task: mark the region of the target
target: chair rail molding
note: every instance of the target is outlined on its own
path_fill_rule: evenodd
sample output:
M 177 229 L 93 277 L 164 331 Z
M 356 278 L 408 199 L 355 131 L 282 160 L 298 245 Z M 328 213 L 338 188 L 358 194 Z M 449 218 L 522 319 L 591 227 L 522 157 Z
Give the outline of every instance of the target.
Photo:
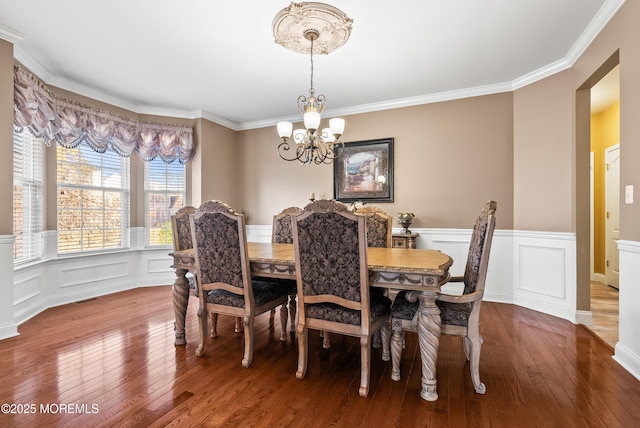
M 171 248 L 143 248 L 139 243 L 144 235 L 142 231 L 134 230 L 138 249 L 88 255 L 57 257 L 56 252 L 57 235 L 55 231 L 43 232 L 45 254 L 40 262 L 14 268 L 12 258 L 14 236 L 8 235 L 0 236 L 0 270 L 3 274 L 3 297 L 0 301 L 0 340 L 17 335 L 19 325 L 47 308 L 141 286 L 172 284 L 176 276 L 171 268 L 172 258 L 168 256 Z M 576 306 L 576 251 L 575 234 L 538 231 L 495 230 L 488 270 L 484 300 L 514 304 L 555 316 L 577 323 L 590 324 L 592 317 L 590 311 L 577 311 Z M 614 359 L 640 380 L 640 336 L 636 334 L 640 316 L 637 306 L 640 301 L 640 287 L 636 286 L 640 271 L 640 242 L 621 240 L 617 244 L 620 252 L 620 328 L 619 341 L 616 345 Z M 440 249 L 453 257 L 454 262 L 451 273 L 458 276 L 464 264 L 471 234 L 471 229 L 442 229 L 412 228 L 419 235 L 416 248 Z M 272 229 L 270 225 L 247 225 L 248 241 L 270 242 Z M 97 279 L 95 270 L 99 265 L 115 265 L 127 269 L 126 275 L 122 276 L 122 271 L 103 275 Z

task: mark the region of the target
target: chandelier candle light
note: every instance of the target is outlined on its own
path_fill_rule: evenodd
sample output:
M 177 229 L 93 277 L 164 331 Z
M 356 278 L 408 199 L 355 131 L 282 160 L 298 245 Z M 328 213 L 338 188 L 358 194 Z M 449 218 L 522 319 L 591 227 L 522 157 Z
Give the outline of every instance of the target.
M 344 131 L 345 121 L 341 118 L 330 119 L 328 128 L 320 129 L 321 116 L 326 106 L 326 96 L 316 95 L 313 85 L 313 60 L 314 46 L 321 53 L 327 54 L 344 44 L 350 35 L 352 20 L 337 8 L 323 3 L 310 2 L 308 3 L 293 3 L 278 13 L 273 21 L 273 32 L 276 43 L 300 53 L 310 53 L 311 65 L 311 83 L 308 97 L 302 95 L 298 97 L 297 106 L 303 117 L 304 129 L 293 129 L 292 122 L 282 121 L 277 124 L 277 131 L 282 140 L 277 149 L 279 156 L 283 159 L 289 161 L 297 160 L 304 164 L 315 164 L 330 163 L 344 153 L 344 143 L 339 140 Z M 291 147 L 289 140 L 292 135 L 295 146 L 295 153 L 289 153 Z M 323 29 L 323 34 L 317 29 Z

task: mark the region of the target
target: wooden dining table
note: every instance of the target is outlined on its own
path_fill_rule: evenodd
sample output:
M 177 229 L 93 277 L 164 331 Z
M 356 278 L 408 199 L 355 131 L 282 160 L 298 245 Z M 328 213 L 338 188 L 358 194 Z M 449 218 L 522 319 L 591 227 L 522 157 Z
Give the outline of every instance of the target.
M 422 362 L 422 380 L 421 397 L 428 401 L 437 401 L 436 365 L 440 335 L 440 311 L 435 303 L 441 288 L 450 278 L 449 269 L 453 262 L 450 256 L 437 250 L 394 248 L 367 248 L 370 286 L 383 287 L 394 290 L 408 290 L 407 298 L 413 301 L 418 300 L 417 328 Z M 264 277 L 296 279 L 294 249 L 292 244 L 248 242 L 247 245 L 252 275 Z M 185 321 L 190 292 L 189 282 L 186 277 L 187 272 L 195 273 L 195 262 L 193 249 L 171 252 L 176 276 L 173 288 L 173 299 L 175 314 L 175 346 L 186 345 Z

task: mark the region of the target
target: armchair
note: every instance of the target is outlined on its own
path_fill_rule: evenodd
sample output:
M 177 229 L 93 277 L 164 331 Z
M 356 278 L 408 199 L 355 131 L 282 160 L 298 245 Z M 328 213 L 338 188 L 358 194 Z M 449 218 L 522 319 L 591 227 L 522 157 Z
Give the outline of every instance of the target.
M 464 282 L 464 290 L 462 295 L 453 295 L 441 294 L 436 303 L 441 312 L 441 334 L 462 336 L 465 354 L 470 363 L 471 378 L 476 392 L 483 395 L 486 391 L 486 386 L 480 381 L 479 368 L 480 353 L 483 340 L 479 331 L 480 308 L 482 301 L 493 234 L 495 227 L 495 212 L 498 204 L 493 201 L 488 201 L 476 221 L 473 230 L 464 275 L 460 277 L 451 277 L 450 282 Z M 391 345 L 392 363 L 392 380 L 400 380 L 400 363 L 403 345 L 403 335 L 405 330 L 416 331 L 416 316 L 419 304 L 415 299 L 410 299 L 403 290 L 396 297 L 391 309 L 392 335 Z

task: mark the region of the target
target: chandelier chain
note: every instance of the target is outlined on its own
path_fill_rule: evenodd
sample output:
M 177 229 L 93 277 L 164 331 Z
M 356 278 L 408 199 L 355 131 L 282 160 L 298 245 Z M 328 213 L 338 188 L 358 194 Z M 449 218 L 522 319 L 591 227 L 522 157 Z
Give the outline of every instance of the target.
M 314 41 L 315 37 L 311 36 L 313 37 L 310 37 L 311 42 L 310 57 L 310 62 L 311 66 L 310 68 L 311 72 L 310 81 L 310 93 L 312 94 L 315 92 L 313 88 L 313 76 L 314 72 L 313 55 L 313 49 Z

